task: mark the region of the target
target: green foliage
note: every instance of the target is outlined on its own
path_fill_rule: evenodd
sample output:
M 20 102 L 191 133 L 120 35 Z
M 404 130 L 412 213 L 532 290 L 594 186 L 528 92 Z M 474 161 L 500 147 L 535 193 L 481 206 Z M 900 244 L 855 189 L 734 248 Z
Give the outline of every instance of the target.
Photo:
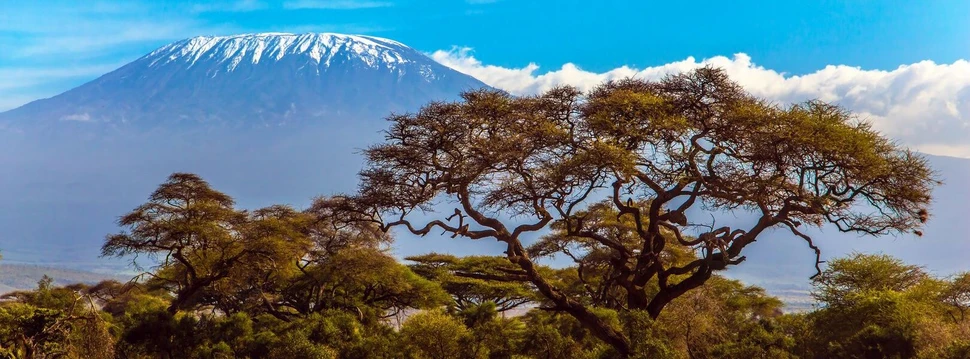
M 109 332 L 108 316 L 101 313 L 77 291 L 83 291 L 85 286 L 54 287 L 52 278 L 45 276 L 38 284 L 37 290 L 14 292 L 3 296 L 4 302 L 0 303 L 0 354 L 10 357 L 44 358 L 55 357 L 105 359 L 115 357 L 115 339 Z
M 852 305 L 855 296 L 862 293 L 890 291 L 895 292 L 905 291 L 929 278 L 921 267 L 904 264 L 901 260 L 885 255 L 874 255 L 855 253 L 846 258 L 835 259 L 829 262 L 828 267 L 824 273 L 814 279 L 816 289 L 813 293 L 814 297 L 824 305 L 835 307 Z
M 245 260 L 258 260 L 254 249 L 250 248 L 246 237 L 241 235 L 247 219 L 245 214 L 234 209 L 233 198 L 211 188 L 208 183 L 196 175 L 176 172 L 149 197 L 149 201 L 120 218 L 119 225 L 128 227 L 130 231 L 108 236 L 102 248 L 103 256 L 121 256 L 143 254 L 161 261 L 160 266 L 149 281 L 152 285 L 172 291 L 176 295 L 168 311 L 173 314 L 179 310 L 190 309 L 199 304 L 201 294 L 205 288 L 229 276 L 236 267 Z
M 802 343 L 798 346 L 809 352 L 802 356 L 821 357 L 866 357 L 911 358 L 916 357 L 947 358 L 959 352 L 960 340 L 966 333 L 967 321 L 954 320 L 946 303 L 952 299 L 952 289 L 960 285 L 930 277 L 919 267 L 906 264 L 895 258 L 884 255 L 856 254 L 831 261 L 829 266 L 815 282 L 814 296 L 820 299 L 822 308 L 805 316 L 808 332 L 798 338 Z
M 505 312 L 532 301 L 535 295 L 531 288 L 521 281 L 500 280 L 511 272 L 517 272 L 516 267 L 503 257 L 481 256 L 468 256 L 459 258 L 455 256 L 435 253 L 425 255 L 408 257 L 405 259 L 415 263 L 408 266 L 416 273 L 440 284 L 442 288 L 452 296 L 454 306 L 459 311 L 474 307 L 478 307 L 487 303 L 492 303 L 496 310 Z
M 952 307 L 951 311 L 951 315 L 955 321 L 965 321 L 967 318 L 967 313 L 970 308 L 970 272 L 963 272 L 954 277 L 944 290 L 943 293 L 944 302 L 948 305 Z
M 315 344 L 305 337 L 297 334 L 291 334 L 283 337 L 280 342 L 285 343 L 275 346 L 269 353 L 269 357 L 274 358 L 314 359 L 334 359 L 338 357 L 336 351 L 324 345 L 319 344 Z
M 538 310 L 533 310 L 526 314 L 523 320 L 526 326 L 523 353 L 534 357 L 543 358 L 598 358 L 614 351 L 611 347 L 598 339 L 595 334 L 588 329 L 584 328 L 579 321 L 569 315 Z M 620 329 L 620 321 L 616 312 L 605 309 L 599 309 L 597 314 L 612 326 Z
M 370 248 L 353 248 L 340 251 L 324 260 L 309 264 L 302 269 L 302 274 L 295 277 L 291 285 L 285 289 L 282 305 L 289 306 L 303 314 L 332 309 L 343 310 L 357 314 L 363 320 L 373 321 L 394 315 L 400 311 L 409 308 L 432 308 L 446 303 L 449 297 L 438 284 L 416 274 L 383 251 Z
M 406 320 L 400 330 L 400 335 L 398 339 L 405 355 L 410 358 L 419 359 L 445 359 L 463 357 L 467 357 L 468 351 L 466 344 L 470 339 L 471 333 L 459 320 L 440 311 L 428 311 L 413 315 Z
M 677 352 L 673 347 L 671 341 L 664 335 L 665 331 L 662 324 L 653 319 L 646 311 L 630 311 L 625 314 L 624 323 L 627 334 L 630 337 L 633 344 L 631 357 L 639 359 L 656 358 L 677 358 Z

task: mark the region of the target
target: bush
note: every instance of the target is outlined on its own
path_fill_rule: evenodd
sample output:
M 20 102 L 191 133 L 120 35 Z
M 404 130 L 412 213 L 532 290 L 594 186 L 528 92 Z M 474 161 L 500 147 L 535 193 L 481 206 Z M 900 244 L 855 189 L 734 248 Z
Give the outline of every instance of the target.
M 399 346 L 409 358 L 420 359 L 444 359 L 464 357 L 468 354 L 466 345 L 470 340 L 470 331 L 459 320 L 440 311 L 427 311 L 413 315 L 405 321 L 400 330 Z

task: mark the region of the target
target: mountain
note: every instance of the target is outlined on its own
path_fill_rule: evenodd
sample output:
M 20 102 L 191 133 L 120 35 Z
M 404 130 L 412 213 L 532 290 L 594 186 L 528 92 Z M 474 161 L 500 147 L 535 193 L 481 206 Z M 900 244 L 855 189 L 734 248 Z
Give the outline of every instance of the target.
M 36 289 L 39 279 L 46 275 L 52 279 L 54 284 L 59 286 L 80 283 L 91 285 L 104 280 L 116 280 L 120 282 L 126 282 L 134 278 L 132 274 L 127 275 L 89 272 L 53 267 L 4 263 L 0 263 L 0 295 L 14 291 Z
M 376 37 L 325 33 L 292 34 L 262 33 L 230 36 L 202 36 L 179 41 L 162 47 L 110 73 L 52 98 L 35 101 L 19 108 L 0 114 L 0 123 L 9 128 L 47 129 L 73 122 L 89 127 L 96 125 L 121 129 L 171 129 L 201 125 L 220 128 L 261 128 L 322 121 L 357 120 L 363 116 L 378 118 L 392 112 L 412 110 L 429 100 L 453 98 L 459 91 L 486 87 L 482 82 L 437 63 L 420 52 L 395 41 Z
M 191 38 L 166 45 L 118 69 L 52 98 L 38 100 L 0 114 L 0 246 L 4 260 L 86 269 L 125 268 L 127 262 L 98 259 L 99 249 L 105 235 L 120 230 L 114 223 L 117 217 L 144 202 L 154 188 L 174 171 L 196 172 L 238 200 L 241 207 L 252 208 L 280 202 L 305 207 L 313 196 L 352 191 L 356 185 L 356 173 L 361 167 L 359 150 L 382 139 L 383 118 L 394 112 L 414 111 L 429 101 L 455 99 L 460 91 L 485 87 L 484 83 L 435 62 L 422 53 L 393 40 L 359 35 L 273 33 Z

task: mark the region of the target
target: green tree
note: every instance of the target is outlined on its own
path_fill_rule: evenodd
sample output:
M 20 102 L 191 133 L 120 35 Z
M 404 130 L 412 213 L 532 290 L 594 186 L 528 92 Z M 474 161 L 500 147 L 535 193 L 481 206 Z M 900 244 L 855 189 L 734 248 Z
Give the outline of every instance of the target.
M 467 351 L 463 346 L 469 339 L 470 334 L 468 329 L 455 318 L 439 311 L 429 311 L 415 314 L 407 319 L 401 327 L 399 340 L 404 351 L 409 357 L 417 359 L 444 359 L 466 357 Z
M 53 287 L 53 279 L 45 275 L 38 283 L 37 289 L 30 291 L 21 291 L 5 294 L 0 305 L 0 357 L 51 358 L 61 357 L 74 358 L 108 359 L 114 357 L 114 339 L 108 331 L 109 325 L 89 296 L 84 294 L 86 285 L 74 285 L 66 287 Z
M 176 172 L 149 197 L 149 201 L 120 218 L 119 225 L 130 228 L 128 232 L 108 236 L 102 248 L 102 255 L 108 256 L 146 255 L 160 263 L 157 271 L 148 274 L 150 283 L 172 291 L 175 297 L 169 308 L 170 313 L 194 307 L 206 287 L 229 276 L 235 266 L 245 263 L 245 258 L 253 252 L 237 235 L 241 226 L 246 222 L 246 215 L 233 208 L 234 202 L 232 198 L 211 188 L 209 184 L 196 175 Z
M 241 266 L 225 280 L 213 286 L 209 291 L 214 296 L 221 296 L 227 307 L 253 314 L 268 313 L 285 320 L 331 310 L 339 310 L 351 313 L 363 321 L 374 321 L 393 315 L 406 308 L 423 308 L 437 306 L 445 301 L 445 294 L 438 285 L 417 275 L 390 256 L 385 248 L 392 238 L 375 224 L 349 220 L 346 212 L 339 210 L 343 204 L 339 199 L 318 198 L 308 210 L 297 212 L 287 207 L 273 206 L 252 213 L 244 235 L 248 237 L 247 242 L 265 242 L 260 260 Z
M 522 353 L 537 358 L 559 359 L 574 358 L 596 358 L 607 357 L 611 351 L 610 346 L 599 340 L 591 330 L 586 328 L 577 320 L 568 314 L 538 310 L 531 310 L 522 319 L 525 324 L 524 343 Z M 597 314 L 613 326 L 620 326 L 619 320 L 614 313 L 607 310 L 597 310 Z M 651 341 L 649 337 L 638 335 L 637 342 L 641 343 Z
M 288 287 L 280 305 L 292 308 L 297 312 L 306 314 L 328 310 L 339 310 L 351 312 L 359 316 L 360 320 L 375 320 L 393 316 L 408 308 L 431 308 L 444 304 L 447 299 L 447 295 L 438 284 L 421 277 L 383 251 L 371 248 L 354 248 L 339 251 L 325 260 L 307 265 L 302 269 L 303 274 L 295 279 Z
M 624 356 L 631 352 L 630 338 L 596 314 L 590 306 L 566 293 L 541 271 L 521 241 L 528 233 L 540 231 L 559 221 L 567 236 L 598 242 L 614 259 L 608 263 L 625 295 L 625 307 L 657 317 L 671 301 L 704 284 L 716 272 L 743 261 L 742 250 L 770 228 L 783 228 L 808 242 L 818 252 L 812 240 L 799 228 L 830 223 L 841 230 L 875 235 L 916 230 L 926 220 L 931 188 L 936 182 L 924 159 L 883 137 L 842 108 L 817 101 L 781 107 L 753 97 L 716 68 L 703 68 L 657 81 L 633 79 L 607 83 L 584 95 L 572 88 L 560 87 L 536 96 L 515 97 L 499 91 L 483 90 L 463 93 L 460 103 L 431 103 L 416 113 L 392 116 L 385 141 L 364 151 L 368 161 L 352 210 L 386 227 L 401 226 L 421 236 L 437 230 L 472 239 L 496 239 L 506 246 L 505 256 L 520 269 L 506 277 L 528 281 L 555 309 L 569 314 Z M 612 207 L 635 224 L 637 244 L 635 251 L 602 234 L 601 225 L 580 215 L 604 191 L 611 194 Z M 680 234 L 690 223 L 704 221 L 707 217 L 688 218 L 688 209 L 702 205 L 712 210 L 750 210 L 759 217 L 751 227 L 712 226 L 693 240 Z M 670 242 L 695 248 L 701 255 L 685 265 L 672 264 L 661 255 Z M 417 219 L 412 212 L 430 209 L 432 203 L 453 203 L 456 208 L 431 220 Z M 657 292 L 646 290 L 655 279 Z
M 824 274 L 813 279 L 814 290 L 811 295 L 821 303 L 827 306 L 837 307 L 850 305 L 855 296 L 869 292 L 890 291 L 902 292 L 909 289 L 929 279 L 929 275 L 920 266 L 908 265 L 899 259 L 886 255 L 875 255 L 859 253 L 854 253 L 846 258 L 840 258 L 830 261 Z
M 508 273 L 518 273 L 518 269 L 506 259 L 501 257 L 477 256 L 458 257 L 451 255 L 433 253 L 424 255 L 407 257 L 407 261 L 415 262 L 408 266 L 416 273 L 441 285 L 453 298 L 455 309 L 459 311 L 479 307 L 491 302 L 499 313 L 516 308 L 533 300 L 535 296 L 531 288 L 523 281 L 505 280 Z
M 673 301 L 656 321 L 665 340 L 672 347 L 691 358 L 720 358 L 753 357 L 782 358 L 794 344 L 790 337 L 776 327 L 774 320 L 781 315 L 782 302 L 776 298 L 767 295 L 762 288 L 745 285 L 738 281 L 715 276 L 702 286 Z
M 245 312 L 253 315 L 265 312 L 276 315 L 283 315 L 275 305 L 279 298 L 280 291 L 299 274 L 299 262 L 305 259 L 312 250 L 313 246 L 308 227 L 312 225 L 314 218 L 309 214 L 297 211 L 287 206 L 275 205 L 247 213 L 247 221 L 240 227 L 237 240 L 246 246 L 247 254 L 239 259 L 245 261 L 243 265 L 233 265 L 225 279 L 213 283 L 206 287 L 201 294 L 202 302 L 212 304 L 224 313 L 232 313 Z
M 925 357 L 944 357 L 959 335 L 948 316 L 944 300 L 948 283 L 931 277 L 920 267 L 907 264 L 890 256 L 855 253 L 847 257 L 832 260 L 821 276 L 815 278 L 813 294 L 820 302 L 822 308 L 808 315 L 812 332 L 801 338 L 811 342 L 806 346 L 816 348 L 811 357 L 888 357 L 902 358 Z

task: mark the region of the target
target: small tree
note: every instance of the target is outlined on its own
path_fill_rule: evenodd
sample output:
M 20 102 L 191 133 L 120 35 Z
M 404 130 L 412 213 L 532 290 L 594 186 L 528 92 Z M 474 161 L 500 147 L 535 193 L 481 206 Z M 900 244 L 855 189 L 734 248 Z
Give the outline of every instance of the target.
M 304 251 L 290 263 L 294 272 L 284 280 L 270 281 L 276 287 L 272 291 L 274 312 L 305 315 L 331 310 L 349 311 L 363 321 L 371 322 L 377 319 L 391 317 L 408 308 L 431 308 L 439 306 L 447 300 L 446 293 L 435 283 L 418 275 L 392 257 L 385 249 L 392 238 L 373 223 L 361 222 L 347 217 L 349 213 L 343 210 L 345 200 L 319 197 L 305 213 L 313 219 L 304 228 L 312 243 L 308 250 Z
M 954 346 L 954 342 L 961 337 L 948 319 L 945 301 L 947 283 L 929 275 L 919 266 L 909 265 L 898 259 L 885 255 L 855 254 L 830 261 L 823 274 L 814 280 L 813 296 L 819 300 L 823 307 L 807 315 L 812 322 L 812 335 L 805 335 L 803 340 L 814 341 L 810 346 L 823 357 L 948 357 L 943 354 Z
M 442 359 L 466 357 L 465 353 L 470 349 L 464 346 L 468 341 L 469 331 L 462 323 L 455 318 L 439 311 L 429 311 L 416 314 L 408 318 L 401 327 L 399 341 L 404 352 L 415 358 Z
M 279 240 L 295 240 L 290 227 L 270 224 L 285 220 L 279 208 L 256 212 L 252 221 L 249 214 L 235 209 L 233 198 L 211 188 L 207 182 L 194 174 L 175 173 L 150 196 L 149 201 L 119 219 L 119 225 L 130 228 L 128 232 L 108 236 L 101 250 L 104 256 L 146 255 L 160 263 L 157 271 L 144 273 L 150 276 L 148 283 L 170 291 L 176 295 L 169 308 L 170 313 L 191 308 L 206 296 L 205 291 L 218 282 L 226 279 L 244 267 L 259 267 L 261 263 L 274 260 L 280 247 L 273 244 Z
M 11 292 L 0 297 L 0 357 L 49 358 L 57 357 L 102 359 L 114 357 L 115 351 L 114 339 L 108 331 L 109 326 L 91 297 L 86 293 L 87 285 L 77 284 L 66 287 L 53 287 L 53 279 L 44 275 L 35 290 Z
M 819 302 L 828 307 L 850 306 L 855 297 L 881 291 L 903 292 L 930 279 L 930 277 L 921 266 L 909 265 L 901 260 L 887 255 L 876 255 L 857 253 L 853 253 L 849 257 L 836 259 L 829 262 L 824 274 L 813 279 L 814 290 L 811 295 Z
M 528 282 L 558 310 L 569 314 L 623 355 L 630 354 L 630 339 L 542 273 L 523 243 L 524 234 L 544 230 L 557 221 L 567 237 L 593 243 L 611 257 L 608 263 L 614 285 L 625 293 L 625 309 L 646 311 L 655 318 L 669 302 L 706 282 L 714 272 L 743 262 L 742 250 L 770 228 L 782 228 L 805 240 L 818 254 L 818 249 L 800 226 L 830 223 L 840 230 L 876 235 L 916 230 L 925 220 L 934 176 L 923 158 L 892 143 L 839 107 L 816 101 L 782 107 L 752 97 L 718 69 L 703 68 L 656 82 L 634 79 L 607 83 L 584 95 L 572 87 L 559 87 L 537 96 L 515 97 L 499 91 L 483 90 L 463 93 L 461 103 L 431 103 L 416 113 L 391 116 L 385 142 L 365 150 L 368 166 L 361 174 L 361 186 L 352 209 L 387 227 L 401 226 L 420 236 L 437 230 L 472 239 L 494 239 L 506 244 L 505 256 L 520 269 L 504 278 Z M 603 192 L 611 194 L 611 206 L 634 225 L 636 244 L 633 249 L 604 234 L 602 223 L 582 215 L 589 204 L 602 197 Z M 689 225 L 709 217 L 688 218 L 688 209 L 699 206 L 713 210 L 748 210 L 759 216 L 754 224 L 744 228 L 710 225 L 692 240 L 682 234 Z M 700 255 L 686 264 L 674 264 L 661 255 L 670 242 L 694 248 Z M 432 204 L 456 206 L 440 218 L 419 222 L 412 212 L 433 209 Z M 650 281 L 657 281 L 657 291 L 647 291 Z
M 534 296 L 532 289 L 520 280 L 504 281 L 506 273 L 516 273 L 520 271 L 503 257 L 473 256 L 460 258 L 451 255 L 432 253 L 424 255 L 405 258 L 415 263 L 408 266 L 416 273 L 426 278 L 437 282 L 453 297 L 455 310 L 462 311 L 492 303 L 498 312 L 503 312 L 516 308 L 533 300 Z
M 446 302 L 447 294 L 435 283 L 419 276 L 386 253 L 373 249 L 365 248 L 343 249 L 324 262 L 314 264 L 303 269 L 303 273 L 286 287 L 280 306 L 291 308 L 302 314 L 306 314 L 328 310 L 341 310 L 355 313 L 361 321 L 388 318 L 410 308 L 434 308 Z

